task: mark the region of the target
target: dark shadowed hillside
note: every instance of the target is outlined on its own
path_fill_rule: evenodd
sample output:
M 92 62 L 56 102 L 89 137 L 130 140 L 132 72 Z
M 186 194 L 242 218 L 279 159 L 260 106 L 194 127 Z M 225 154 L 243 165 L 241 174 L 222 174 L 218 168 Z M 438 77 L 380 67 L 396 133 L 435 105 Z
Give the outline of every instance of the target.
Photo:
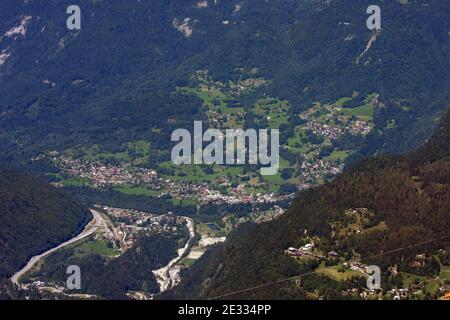
M 81 232 L 84 226 L 92 217 L 89 211 L 77 203 L 67 194 L 31 176 L 0 168 L 0 278 L 10 277 L 15 272 L 19 270 L 31 257 L 57 245 Z

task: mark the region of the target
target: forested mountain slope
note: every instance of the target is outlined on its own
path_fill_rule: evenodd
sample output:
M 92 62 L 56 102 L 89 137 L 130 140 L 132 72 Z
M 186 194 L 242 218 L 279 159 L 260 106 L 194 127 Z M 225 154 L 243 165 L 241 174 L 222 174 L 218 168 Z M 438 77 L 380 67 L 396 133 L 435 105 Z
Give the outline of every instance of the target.
M 242 109 L 238 126 L 253 128 L 268 126 L 268 121 L 258 122 L 258 102 L 267 99 L 285 103 L 280 122 L 282 152 L 303 145 L 296 132 L 301 122 L 319 120 L 313 111 L 303 120 L 300 115 L 318 106 L 351 113 L 362 107 L 369 131 L 358 138 L 344 136 L 331 143 L 351 145 L 350 150 L 359 152 L 354 158 L 381 153 L 407 152 L 423 144 L 432 134 L 450 102 L 449 34 L 450 30 L 450 6 L 448 1 L 436 0 L 381 1 L 382 30 L 375 32 L 366 29 L 367 7 L 374 3 L 370 0 L 298 0 L 176 0 L 78 1 L 82 14 L 81 30 L 66 30 L 66 9 L 73 1 L 3 0 L 0 18 L 0 161 L 9 165 L 33 165 L 43 173 L 59 173 L 45 157 L 52 151 L 74 154 L 95 148 L 103 155 L 128 154 L 129 143 L 144 142 L 149 156 L 141 166 L 156 169 L 159 164 L 170 160 L 171 134 L 175 129 L 192 127 L 194 120 L 209 120 L 203 99 L 196 90 L 200 86 L 222 86 L 227 89 L 226 99 L 210 103 L 228 110 Z M 180 297 L 210 297 L 309 271 L 318 266 L 300 264 L 283 252 L 289 247 L 302 245 L 314 238 L 320 252 L 336 251 L 345 259 L 355 257 L 363 261 L 365 257 L 445 233 L 449 226 L 448 134 L 442 130 L 419 151 L 405 156 L 366 160 L 330 183 L 303 193 L 280 219 L 264 225 L 245 225 L 236 231 L 225 245 L 209 252 L 196 264 L 181 286 L 173 294 Z M 13 177 L 6 180 L 1 224 L 0 251 L 5 257 L 0 275 L 8 276 L 31 255 L 60 241 L 76 231 L 89 214 L 61 194 L 53 199 L 53 190 L 31 179 Z M 289 282 L 276 287 L 248 292 L 242 297 L 259 298 L 287 297 L 303 298 L 308 296 L 308 288 L 291 286 Z M 413 250 L 370 261 L 386 268 L 396 263 L 405 269 L 411 268 L 409 259 L 417 252 Z M 348 235 L 342 226 L 352 227 L 352 211 L 369 213 L 364 219 L 367 232 Z M 292 169 L 301 171 L 301 151 L 287 155 L 292 162 Z M 315 284 L 323 297 L 330 284 L 320 277 Z M 444 245 L 434 244 L 416 249 L 430 254 Z M 24 201 L 10 202 L 22 191 Z M 15 214 L 29 208 L 25 217 Z M 37 193 L 35 186 L 49 192 Z M 445 131 L 449 124 L 447 119 L 442 125 Z M 21 186 L 16 191 L 11 181 Z M 288 139 L 297 140 L 286 147 Z M 249 83 L 248 90 L 239 89 Z M 314 140 L 307 137 L 305 145 Z
M 319 266 L 313 262 L 301 263 L 284 253 L 288 247 L 299 247 L 312 241 L 319 251 L 325 254 L 332 250 L 338 253 L 341 259 L 348 261 L 356 260 L 366 264 L 381 266 L 383 273 L 383 288 L 393 287 L 394 283 L 405 279 L 393 277 L 388 271 L 395 267 L 397 274 L 412 274 L 437 276 L 444 265 L 448 265 L 450 226 L 450 153 L 448 141 L 450 141 L 450 111 L 444 118 L 434 136 L 418 151 L 402 156 L 377 158 L 366 160 L 351 168 L 330 183 L 301 193 L 291 206 L 286 214 L 277 220 L 264 224 L 243 226 L 223 245 L 214 249 L 197 263 L 183 281 L 168 297 L 211 298 L 306 273 L 310 276 L 302 278 L 301 282 L 287 281 L 233 295 L 229 298 L 310 298 L 309 290 L 315 290 L 324 298 L 336 298 L 345 287 L 315 273 L 311 274 Z M 352 214 L 365 213 L 366 221 L 360 225 L 354 221 Z M 418 258 L 429 259 L 426 263 L 418 264 Z M 326 264 L 332 266 L 337 260 L 327 260 Z M 438 255 L 442 264 L 434 261 Z
M 205 1 L 100 1 L 84 0 L 78 2 L 82 12 L 82 30 L 69 31 L 65 28 L 66 10 L 72 1 L 21 1 L 5 0 L 0 15 L 0 140 L 4 146 L 1 157 L 6 162 L 18 159 L 26 162 L 31 156 L 54 149 L 61 151 L 72 147 L 99 144 L 112 152 L 118 152 L 128 142 L 143 139 L 150 141 L 155 161 L 167 160 L 170 134 L 176 128 L 193 126 L 191 121 L 204 119 L 201 101 L 195 96 L 179 92 L 176 88 L 188 86 L 197 70 L 208 70 L 212 78 L 225 82 L 248 78 L 248 70 L 256 70 L 258 78 L 267 80 L 266 84 L 239 98 L 246 107 L 263 95 L 291 101 L 290 123 L 295 124 L 300 111 L 309 108 L 314 102 L 331 103 L 343 97 L 357 96 L 350 107 L 360 105 L 368 94 L 378 93 L 382 107 L 376 109 L 374 120 L 376 128 L 367 138 L 361 151 L 364 156 L 379 152 L 399 152 L 420 145 L 431 133 L 449 100 L 449 86 L 450 72 L 448 66 L 450 8 L 447 2 L 434 0 L 388 1 L 381 2 L 383 24 L 381 32 L 374 33 L 366 28 L 366 10 L 372 1 L 259 0 Z M 365 52 L 370 39 L 375 39 L 371 47 Z M 246 127 L 253 123 L 247 117 Z
M 0 169 L 0 279 L 9 277 L 27 263 L 28 259 L 49 249 L 71 238 L 82 231 L 86 223 L 92 219 L 91 213 L 72 199 L 69 195 L 31 176 L 13 171 Z

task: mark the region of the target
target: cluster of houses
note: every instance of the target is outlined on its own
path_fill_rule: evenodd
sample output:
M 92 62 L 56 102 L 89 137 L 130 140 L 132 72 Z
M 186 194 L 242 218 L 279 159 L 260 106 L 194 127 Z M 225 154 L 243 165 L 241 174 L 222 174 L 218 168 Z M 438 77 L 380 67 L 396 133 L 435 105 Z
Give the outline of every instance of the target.
M 423 284 L 419 285 L 414 285 L 410 288 L 395 288 L 384 292 L 381 290 L 376 290 L 361 288 L 353 288 L 342 291 L 341 293 L 343 297 L 354 296 L 359 295 L 359 297 L 365 300 L 370 299 L 381 299 L 404 300 L 415 300 L 419 298 L 423 295 L 424 291 L 424 285 Z M 450 293 L 446 293 L 446 290 L 443 288 L 439 288 L 439 294 L 441 295 L 440 300 L 450 300 Z
M 278 218 L 285 213 L 285 209 L 282 208 L 276 205 L 270 210 L 265 211 L 258 213 L 260 214 L 255 214 L 256 218 L 255 216 L 254 222 L 258 224 L 260 224 L 268 222 L 274 220 Z
M 109 207 L 104 205 L 102 208 L 114 222 L 116 231 L 124 246 L 131 247 L 134 243 L 138 235 L 144 232 L 147 233 L 159 234 L 176 232 L 179 226 L 184 225 L 184 221 L 183 218 L 170 214 L 162 215 L 157 215 L 136 210 Z
M 78 159 L 71 159 L 61 155 L 53 156 L 52 160 L 63 170 L 73 176 L 86 178 L 91 182 L 93 186 L 98 188 L 113 185 L 144 185 L 153 190 L 163 190 L 173 198 L 181 200 L 187 200 L 194 199 L 202 203 L 209 203 L 248 204 L 277 203 L 275 202 L 291 199 L 293 195 L 259 194 L 247 194 L 244 189 L 239 187 L 233 188 L 228 186 L 228 194 L 223 194 L 216 189 L 213 184 L 207 183 L 192 183 L 184 180 L 176 181 L 165 179 L 160 177 L 155 170 L 140 168 L 130 168 L 127 164 L 123 163 L 116 165 L 104 165 L 95 163 L 83 162 Z M 227 183 L 227 179 L 219 180 L 214 182 L 220 182 Z
M 201 201 L 205 203 L 210 203 L 214 202 L 218 203 L 237 204 L 243 203 L 244 204 L 265 204 L 276 203 L 276 202 L 290 199 L 294 196 L 292 194 L 288 195 L 277 195 L 273 193 L 262 194 L 260 193 L 249 194 L 238 188 L 230 188 L 229 193 L 225 195 L 216 190 L 211 190 L 208 185 L 203 185 L 205 186 L 199 187 L 200 197 Z
M 418 296 L 423 296 L 425 289 L 425 285 L 422 281 L 418 283 L 411 284 L 409 288 L 392 289 L 387 292 L 392 298 L 394 300 L 406 300 L 417 299 Z M 440 300 L 450 300 L 450 293 L 447 288 L 443 287 L 439 287 L 437 292 L 437 296 L 441 296 Z
M 22 288 L 27 290 L 34 289 L 39 291 L 40 292 L 41 292 L 49 288 L 51 288 L 55 293 L 59 293 L 63 292 L 65 288 L 57 285 L 55 284 L 48 284 L 42 281 L 32 281 L 34 282 L 24 284 L 23 283 Z
M 212 80 L 209 74 L 208 70 L 198 70 L 193 78 L 201 82 L 199 86 L 202 90 L 215 91 L 224 93 L 231 92 L 233 95 L 238 96 L 245 92 L 264 85 L 268 84 L 270 82 L 268 80 L 261 78 L 255 77 L 258 69 L 255 68 L 249 71 L 254 75 L 245 79 L 236 81 L 237 82 L 230 81 L 226 83 L 221 82 Z
M 364 136 L 368 134 L 372 131 L 372 126 L 368 122 L 360 120 L 353 121 L 346 125 L 340 125 L 325 124 L 317 122 L 313 120 L 307 123 L 306 127 L 310 130 L 315 134 L 325 137 L 329 138 L 331 140 L 337 139 L 344 134 L 349 133 L 353 135 L 362 135 Z
M 241 95 L 242 93 L 261 86 L 268 84 L 270 82 L 267 80 L 262 78 L 258 78 L 252 77 L 253 78 L 248 78 L 244 80 L 240 80 L 236 83 L 232 82 L 229 83 L 229 87 L 232 93 L 236 95 Z
M 105 165 L 92 162 L 84 162 L 79 159 L 72 159 L 62 155 L 58 155 L 50 159 L 61 169 L 73 176 L 84 178 L 88 179 L 94 187 L 102 187 L 110 185 L 133 184 L 153 184 L 157 179 L 157 174 L 155 170 L 140 168 L 130 168 L 127 164 L 123 163 L 116 165 Z
M 314 133 L 314 134 L 329 138 L 329 139 L 334 140 L 340 137 L 345 132 L 344 128 L 338 127 L 340 126 L 324 124 L 313 121 L 309 121 L 306 127 Z
M 304 189 L 308 189 L 320 179 L 326 175 L 336 175 L 343 171 L 344 165 L 342 164 L 337 165 L 331 161 L 327 161 L 319 159 L 312 159 L 310 160 L 304 160 L 301 165 L 299 172 L 299 178 L 302 182 L 300 188 Z
M 291 247 L 284 251 L 286 252 L 284 253 L 292 257 L 311 257 L 316 259 L 320 259 L 324 257 L 323 256 L 316 254 L 313 253 L 314 245 L 314 243 L 308 243 L 303 246 L 299 248 L 297 248 Z
M 286 252 L 284 253 L 292 257 L 311 257 L 316 259 L 320 259 L 324 258 L 324 256 L 313 252 L 315 247 L 314 243 L 310 242 L 299 248 L 297 248 L 291 247 L 284 251 Z M 335 251 L 331 251 L 326 255 L 330 258 L 338 258 L 339 254 Z
M 387 293 L 391 295 L 393 300 L 404 300 L 409 299 L 411 293 L 409 289 L 407 288 L 402 288 L 398 289 L 392 289 L 388 291 L 389 292 Z M 412 293 L 418 295 L 422 293 L 422 290 Z
M 357 261 L 353 261 L 349 262 L 345 262 L 344 261 L 343 266 L 348 268 L 353 271 L 357 271 L 366 274 L 368 274 L 368 270 L 367 265 Z
M 373 127 L 367 122 L 359 120 L 355 121 L 354 121 L 350 127 L 351 128 L 347 127 L 348 131 L 354 135 L 360 135 L 365 136 L 369 134 L 373 129 Z

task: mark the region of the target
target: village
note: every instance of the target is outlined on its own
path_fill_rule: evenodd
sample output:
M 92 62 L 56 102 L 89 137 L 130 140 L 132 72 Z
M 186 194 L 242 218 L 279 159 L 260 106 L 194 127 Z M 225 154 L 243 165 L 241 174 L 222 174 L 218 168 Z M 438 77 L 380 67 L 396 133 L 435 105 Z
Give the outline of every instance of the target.
M 236 215 L 230 212 L 224 213 L 213 223 L 205 223 L 170 212 L 159 214 L 98 204 L 97 209 L 105 215 L 105 231 L 95 234 L 94 240 L 105 241 L 122 253 L 133 246 L 140 234 L 166 234 L 176 233 L 186 228 L 187 219 L 191 220 L 190 234 L 198 237 L 195 241 L 186 243 L 183 253 L 167 266 L 155 271 L 162 290 L 179 283 L 182 269 L 189 267 L 205 253 L 209 246 L 225 241 L 229 233 L 244 222 L 264 223 L 277 219 L 284 214 L 286 207 L 293 199 L 298 191 L 308 189 L 342 172 L 346 158 L 353 150 L 338 150 L 333 143 L 345 135 L 364 136 L 372 131 L 373 125 L 368 118 L 346 114 L 342 111 L 342 107 L 338 103 L 322 105 L 318 104 L 299 114 L 301 124 L 294 128 L 295 133 L 282 148 L 294 154 L 301 153 L 297 163 L 286 166 L 295 172 L 290 179 L 282 175 L 270 180 L 250 170 L 231 174 L 226 170 L 214 171 L 218 168 L 204 171 L 205 175 L 211 174 L 215 178 L 195 179 L 195 172 L 184 171 L 166 164 L 162 167 L 151 168 L 137 165 L 125 160 L 103 161 L 78 157 L 54 151 L 41 156 L 49 160 L 61 170 L 52 183 L 60 187 L 74 184 L 101 190 L 112 190 L 132 195 L 138 194 L 174 203 L 197 205 L 197 214 L 203 205 L 252 205 L 252 212 L 244 215 Z M 227 85 L 210 82 L 207 74 L 198 74 L 200 84 L 198 94 L 212 95 L 204 99 L 209 118 L 217 127 L 225 128 L 243 125 L 244 110 L 232 97 L 266 84 L 265 80 L 255 77 L 257 70 L 252 70 L 248 79 Z M 267 122 L 269 127 L 278 121 L 288 121 L 287 114 L 289 103 L 273 99 L 264 99 L 253 106 L 255 121 Z M 337 251 L 323 252 L 315 245 L 315 239 L 311 239 L 299 248 L 288 248 L 285 253 L 301 262 L 309 262 L 342 259 Z M 367 265 L 356 261 L 342 261 L 341 268 L 364 276 L 368 275 Z M 357 288 L 342 292 L 342 296 L 356 294 L 365 299 L 372 297 L 378 293 Z M 280 192 L 280 185 L 289 183 L 296 187 L 288 192 Z M 324 148 L 331 149 L 331 154 L 323 155 Z M 135 298 L 141 298 L 141 293 L 129 293 Z M 395 293 L 394 297 L 405 295 L 403 291 Z M 198 89 L 186 88 L 187 92 Z
M 210 203 L 243 204 L 260 204 L 275 203 L 286 200 L 292 199 L 293 194 L 284 195 L 280 195 L 273 193 L 247 193 L 242 188 L 236 187 L 232 187 L 228 188 L 227 193 L 223 195 L 215 186 L 219 183 L 226 181 L 220 177 L 214 184 L 210 183 L 198 183 L 182 180 L 171 180 L 160 177 L 155 170 L 142 168 L 130 167 L 125 163 L 121 163 L 117 165 L 106 165 L 98 163 L 84 162 L 78 159 L 72 159 L 59 154 L 52 153 L 51 160 L 63 171 L 71 176 L 86 179 L 91 186 L 95 188 L 102 188 L 110 186 L 129 185 L 134 185 L 139 186 L 143 185 L 150 190 L 160 191 L 159 196 L 169 195 L 172 199 L 185 200 L 193 199 L 197 201 L 201 204 Z
M 81 248 L 96 244 L 105 244 L 107 249 L 104 253 L 97 252 L 97 254 L 105 255 L 110 259 L 115 259 L 125 253 L 128 249 L 132 248 L 138 238 L 145 235 L 171 235 L 175 233 L 182 234 L 186 233 L 186 238 L 192 239 L 194 235 L 191 225 L 189 231 L 187 227 L 194 222 L 185 217 L 177 216 L 170 213 L 162 215 L 158 215 L 135 210 L 96 205 L 95 209 L 101 219 L 92 235 L 76 242 L 75 248 L 80 247 Z M 53 281 L 44 280 L 39 277 L 39 273 L 35 274 L 33 271 L 38 271 L 40 266 L 36 266 L 26 280 L 21 285 L 22 289 L 27 290 L 35 290 L 41 293 L 55 294 L 73 298 L 90 299 L 96 296 L 84 294 L 68 294 L 66 287 Z M 175 269 L 180 271 L 183 265 L 177 264 Z M 178 274 L 173 274 L 174 279 L 178 278 Z M 136 293 L 130 293 L 130 298 L 131 296 Z M 186 250 L 189 248 L 186 243 Z M 138 294 L 135 298 L 139 298 Z
M 392 279 L 402 279 L 400 283 L 390 283 L 388 288 L 371 288 L 367 285 L 358 284 L 357 286 L 346 289 L 341 292 L 342 297 L 351 298 L 356 298 L 366 300 L 416 300 L 421 299 L 428 294 L 431 286 L 436 287 L 436 295 L 445 301 L 450 295 L 450 282 L 444 277 L 433 277 L 415 276 L 411 274 L 399 272 L 397 264 L 388 268 L 387 273 L 382 273 L 380 277 L 389 277 Z M 313 239 L 308 237 L 307 243 L 298 248 L 292 247 L 287 248 L 284 253 L 302 264 L 313 261 L 317 263 L 312 273 L 330 278 L 336 281 L 342 281 L 359 278 L 364 279 L 364 283 L 372 274 L 371 266 L 361 262 L 355 256 L 350 260 L 346 261 L 345 254 L 335 251 L 331 251 L 325 254 L 316 246 Z M 422 267 L 426 265 L 428 257 L 424 254 L 417 254 L 415 259 L 411 264 L 412 267 Z M 404 281 L 405 277 L 410 278 L 415 280 Z M 383 282 L 385 286 L 387 282 Z
M 179 228 L 183 228 L 185 223 L 183 218 L 169 213 L 164 215 L 158 215 L 131 209 L 115 208 L 104 206 L 99 206 L 102 211 L 106 213 L 111 220 L 114 226 L 114 232 L 119 240 L 122 250 L 132 247 L 137 237 L 143 234 L 168 234 L 177 232 Z
M 368 134 L 372 131 L 372 127 L 366 122 L 357 120 L 347 126 L 339 126 L 327 124 L 323 124 L 312 121 L 308 122 L 306 127 L 314 133 L 321 136 L 326 137 L 330 139 L 337 139 L 344 134 L 348 133 L 354 135 L 360 135 L 364 136 Z

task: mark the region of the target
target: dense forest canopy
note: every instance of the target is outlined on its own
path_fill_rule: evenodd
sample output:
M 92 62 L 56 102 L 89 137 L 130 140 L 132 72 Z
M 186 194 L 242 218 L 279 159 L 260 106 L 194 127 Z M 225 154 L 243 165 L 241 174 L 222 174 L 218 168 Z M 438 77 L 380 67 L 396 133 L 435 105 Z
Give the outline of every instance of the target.
M 71 198 L 68 194 L 49 185 L 31 176 L 13 171 L 0 169 L 0 279 L 9 277 L 27 263 L 28 259 L 67 240 L 80 233 L 83 229 L 85 224 L 92 219 L 91 212 Z
M 386 107 L 375 115 L 376 128 L 367 139 L 361 153 L 366 156 L 378 152 L 396 152 L 413 149 L 429 137 L 449 99 L 448 37 L 450 8 L 444 1 L 386 1 L 382 3 L 383 27 L 369 51 L 362 55 L 373 33 L 366 28 L 366 10 L 371 1 L 289 1 L 285 0 L 209 1 L 207 6 L 200 7 L 196 1 L 99 1 L 84 0 L 79 2 L 83 15 L 82 29 L 78 31 L 65 30 L 66 8 L 70 1 L 13 1 L 6 1 L 0 14 L 0 33 L 4 34 L 26 16 L 26 36 L 1 37 L 0 48 L 9 55 L 0 68 L 0 140 L 4 147 L 0 157 L 7 163 L 16 158 L 26 162 L 38 153 L 56 149 L 61 151 L 78 145 L 100 144 L 112 151 L 117 151 L 126 142 L 143 139 L 150 142 L 157 161 L 167 159 L 168 138 L 173 129 L 192 126 L 192 120 L 202 120 L 201 102 L 197 97 L 181 94 L 175 88 L 185 86 L 196 71 L 207 69 L 215 80 L 236 80 L 243 76 L 240 70 L 256 68 L 259 76 L 270 81 L 253 96 L 263 94 L 289 100 L 293 105 L 291 122 L 295 123 L 294 115 L 317 101 L 328 102 L 357 93 L 362 97 L 377 91 Z M 245 105 L 252 96 L 242 98 Z M 179 28 L 184 20 L 186 29 Z

